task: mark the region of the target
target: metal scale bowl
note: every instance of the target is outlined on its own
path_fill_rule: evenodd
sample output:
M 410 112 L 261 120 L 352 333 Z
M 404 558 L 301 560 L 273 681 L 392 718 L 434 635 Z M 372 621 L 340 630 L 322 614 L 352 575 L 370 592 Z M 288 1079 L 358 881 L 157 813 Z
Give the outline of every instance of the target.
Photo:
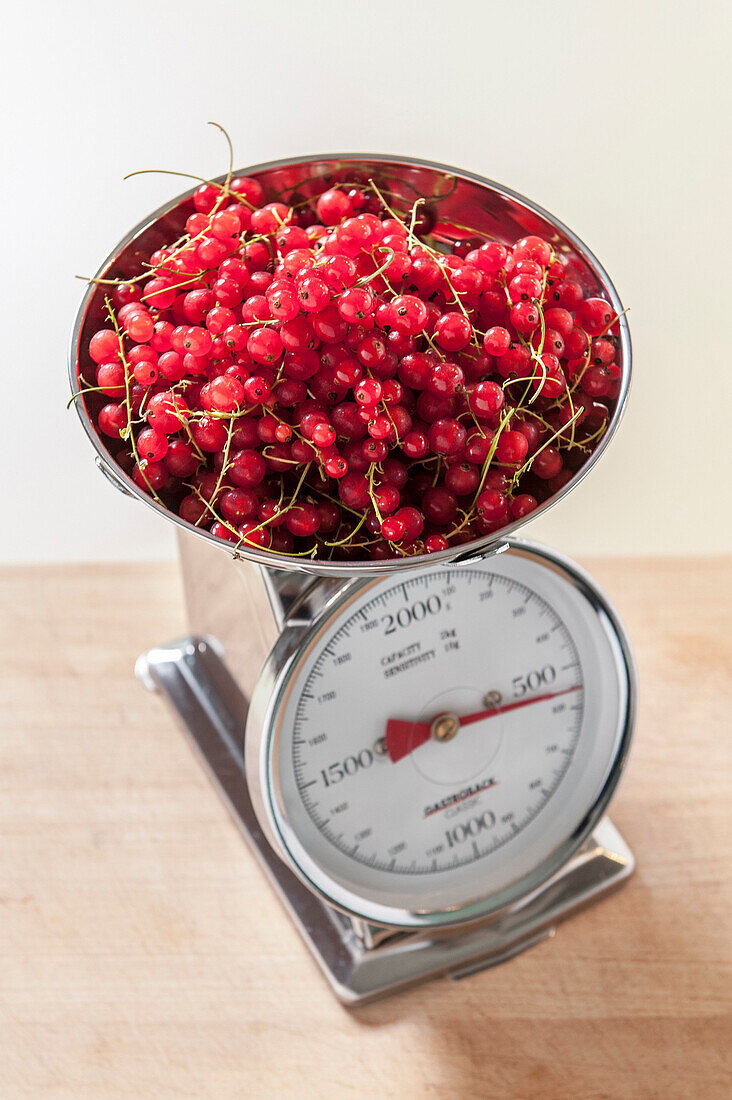
M 141 655 L 135 670 L 142 683 L 165 696 L 190 736 L 233 815 L 338 997 L 353 1005 L 439 973 L 457 978 L 510 958 L 551 935 L 560 920 L 621 884 L 633 870 L 634 858 L 614 827 L 603 815 L 622 771 L 634 723 L 636 687 L 633 660 L 623 627 L 609 603 L 587 575 L 561 556 L 512 536 L 523 520 L 514 521 L 498 534 L 434 554 L 383 561 L 313 562 L 246 547 L 233 558 L 230 546 L 169 512 L 136 486 L 112 458 L 92 426 L 92 398 L 74 403 L 103 473 L 123 494 L 135 497 L 176 525 L 190 635 Z M 450 905 L 449 890 L 429 906 L 418 904 L 409 889 L 393 906 L 380 903 L 379 895 L 325 870 L 299 849 L 292 793 L 277 773 L 278 722 L 308 653 L 355 601 L 399 584 L 408 602 L 408 585 L 464 583 L 520 585 L 534 574 L 574 614 L 580 612 L 607 651 L 613 693 L 621 699 L 612 735 L 612 760 L 597 778 L 586 808 L 519 878 L 492 891 L 489 874 L 480 895 Z M 571 265 L 573 276 L 589 292 L 606 298 L 618 314 L 623 383 L 606 432 L 593 454 L 562 490 L 532 513 L 531 519 L 565 496 L 591 469 L 612 438 L 626 404 L 632 347 L 620 300 L 607 274 L 586 246 L 551 214 L 497 183 L 447 166 L 401 157 L 346 154 L 279 161 L 243 169 L 239 174 L 258 177 L 268 199 L 298 200 L 318 194 L 337 181 L 371 178 L 411 204 L 418 195 L 427 196 L 435 221 L 431 239 L 448 247 L 453 225 L 470 226 L 477 234 L 508 242 L 528 234 L 543 236 Z M 191 191 L 158 210 L 130 233 L 102 264 L 97 276 L 132 277 L 140 272 L 142 258 L 179 235 L 193 207 Z M 94 368 L 84 350 L 92 333 L 104 325 L 103 289 L 92 282 L 80 306 L 70 345 L 70 382 L 75 395 Z M 433 736 L 446 741 L 461 728 L 451 712 L 433 727 Z M 499 718 L 505 724 L 509 707 L 497 691 L 488 693 Z M 384 738 L 376 738 L 369 762 L 386 753 Z M 359 701 L 353 698 L 352 722 L 360 722 Z

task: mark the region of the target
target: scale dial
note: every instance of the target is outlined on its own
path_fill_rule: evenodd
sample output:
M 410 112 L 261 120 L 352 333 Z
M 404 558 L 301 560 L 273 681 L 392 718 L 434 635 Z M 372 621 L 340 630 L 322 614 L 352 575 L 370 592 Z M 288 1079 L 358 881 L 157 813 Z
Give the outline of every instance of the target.
M 500 908 L 541 883 L 562 865 L 597 822 L 619 773 L 631 725 L 632 679 L 627 644 L 610 607 L 586 577 L 548 553 L 515 545 L 506 553 L 483 562 L 427 569 L 394 579 L 349 585 L 326 609 L 276 677 L 259 742 L 260 802 L 268 831 L 294 871 L 328 901 L 371 922 L 407 927 L 455 924 Z

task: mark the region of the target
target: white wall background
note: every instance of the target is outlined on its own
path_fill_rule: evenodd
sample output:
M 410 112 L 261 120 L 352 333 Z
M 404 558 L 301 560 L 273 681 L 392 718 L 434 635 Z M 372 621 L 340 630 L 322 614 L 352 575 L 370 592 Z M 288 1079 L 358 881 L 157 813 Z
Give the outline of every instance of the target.
M 635 353 L 635 382 L 625 423 L 597 470 L 562 505 L 528 530 L 569 553 L 699 553 L 732 549 L 729 490 L 732 361 L 728 345 L 731 295 L 729 9 L 725 2 L 474 0 L 399 0 L 281 2 L 232 0 L 129 0 L 117 4 L 49 2 L 14 4 L 4 15 L 5 44 L 0 79 L 4 115 L 2 187 L 2 336 L 5 412 L 2 419 L 3 480 L 0 561 L 165 557 L 173 553 L 172 526 L 112 490 L 93 466 L 92 452 L 73 411 L 66 411 L 66 342 L 83 287 L 72 276 L 91 273 L 119 238 L 149 211 L 183 189 L 186 181 L 164 176 L 121 177 L 134 168 L 166 166 L 213 176 L 227 167 L 223 141 L 205 121 L 217 119 L 232 133 L 239 166 L 298 153 L 361 150 L 411 154 L 464 167 L 506 183 L 547 207 L 575 229 L 604 262 L 629 307 Z

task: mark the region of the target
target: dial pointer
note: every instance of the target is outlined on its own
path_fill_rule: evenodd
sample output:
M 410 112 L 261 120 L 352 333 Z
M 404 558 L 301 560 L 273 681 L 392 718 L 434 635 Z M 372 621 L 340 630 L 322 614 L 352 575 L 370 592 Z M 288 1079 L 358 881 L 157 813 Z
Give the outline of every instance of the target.
M 385 737 L 388 756 L 395 763 L 429 740 L 432 735 L 433 723 L 413 722 L 397 719 L 390 719 L 387 723 Z M 520 700 L 501 706 L 497 706 L 459 717 L 459 726 L 461 727 L 521 708 L 546 701 L 580 689 L 582 685 L 576 685 L 568 689 Z

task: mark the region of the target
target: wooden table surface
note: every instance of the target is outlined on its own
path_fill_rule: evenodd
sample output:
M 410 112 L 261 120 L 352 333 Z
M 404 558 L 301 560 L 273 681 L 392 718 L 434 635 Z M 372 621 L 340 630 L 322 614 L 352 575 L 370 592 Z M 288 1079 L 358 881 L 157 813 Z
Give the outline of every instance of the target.
M 612 818 L 637 855 L 638 871 L 624 890 L 561 926 L 555 938 L 499 968 L 456 982 L 440 980 L 352 1011 L 337 1004 L 162 702 L 132 680 L 137 653 L 184 630 L 176 569 L 165 565 L 5 568 L 0 582 L 0 1098 L 177 1098 L 387 1098 L 675 1098 L 710 1099 L 732 1095 L 730 822 L 729 795 L 732 678 L 729 628 L 732 569 L 730 559 L 610 559 L 585 562 L 618 605 L 634 642 L 642 681 L 640 719 L 630 767 L 613 804 Z

